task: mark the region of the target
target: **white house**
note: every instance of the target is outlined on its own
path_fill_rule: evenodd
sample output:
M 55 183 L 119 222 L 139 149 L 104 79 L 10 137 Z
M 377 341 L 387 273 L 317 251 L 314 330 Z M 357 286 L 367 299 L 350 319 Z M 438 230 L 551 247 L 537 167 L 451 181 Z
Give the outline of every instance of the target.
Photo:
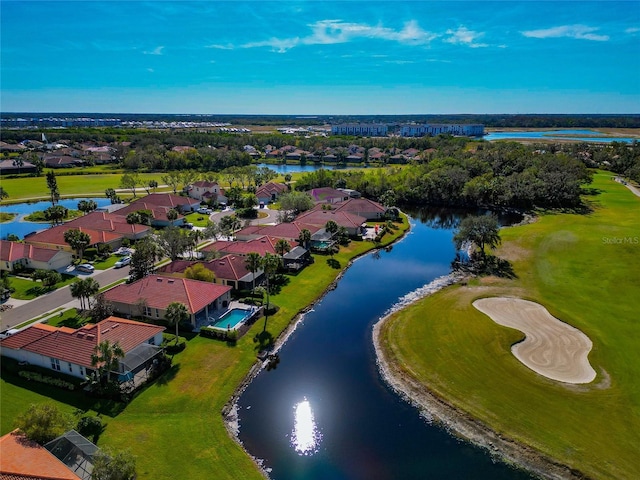
M 25 268 L 51 270 L 57 270 L 65 267 L 72 263 L 73 257 L 72 253 L 68 251 L 53 249 L 22 243 L 3 240 L 0 240 L 0 270 L 13 271 L 17 268 L 21 267 Z

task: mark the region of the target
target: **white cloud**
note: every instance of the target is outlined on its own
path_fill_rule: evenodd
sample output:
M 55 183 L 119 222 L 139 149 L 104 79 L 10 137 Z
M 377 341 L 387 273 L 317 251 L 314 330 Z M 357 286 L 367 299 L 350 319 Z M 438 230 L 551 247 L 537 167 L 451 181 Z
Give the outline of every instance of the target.
M 569 38 L 596 41 L 608 41 L 610 36 L 593 33 L 599 30 L 598 28 L 584 25 L 563 25 L 565 26 L 551 27 L 553 28 L 524 31 L 520 33 L 526 37 L 543 39 L 550 38 Z
M 154 49 L 155 50 L 147 51 L 143 51 L 144 54 L 149 55 L 163 55 L 163 52 L 164 46 L 159 46 Z
M 225 50 L 233 50 L 234 48 L 234 46 L 230 44 L 224 45 L 217 44 L 213 44 L 205 47 L 206 48 L 216 49 Z
M 345 43 L 359 39 L 377 39 L 413 45 L 424 45 L 437 38 L 436 34 L 422 30 L 416 21 L 408 21 L 401 30 L 397 30 L 379 25 L 370 25 L 359 23 L 352 23 L 329 19 L 319 21 L 309 25 L 312 34 L 302 38 L 298 37 L 281 39 L 273 38 L 265 41 L 253 42 L 242 45 L 242 48 L 268 47 L 279 53 L 283 53 L 290 49 L 300 45 L 324 45 Z
M 463 26 L 459 26 L 457 30 L 448 29 L 445 33 L 450 36 L 444 40 L 445 42 L 455 44 L 468 46 L 474 48 L 486 47 L 489 45 L 485 43 L 477 43 L 476 40 L 484 35 L 484 33 L 472 31 Z

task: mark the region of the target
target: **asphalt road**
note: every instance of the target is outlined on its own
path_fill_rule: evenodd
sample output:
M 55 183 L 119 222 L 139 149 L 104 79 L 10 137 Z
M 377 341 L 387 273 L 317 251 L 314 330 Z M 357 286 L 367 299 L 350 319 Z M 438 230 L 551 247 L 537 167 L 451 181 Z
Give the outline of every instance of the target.
M 15 326 L 59 307 L 74 300 L 70 293 L 70 289 L 68 285 L 54 291 L 36 298 L 23 305 L 17 306 L 0 314 L 0 330 L 4 330 Z M 108 285 L 129 276 L 129 266 L 127 266 L 119 269 L 114 268 L 107 270 L 97 272 L 91 275 L 102 287 Z M 80 278 L 86 278 L 88 275 L 79 275 Z

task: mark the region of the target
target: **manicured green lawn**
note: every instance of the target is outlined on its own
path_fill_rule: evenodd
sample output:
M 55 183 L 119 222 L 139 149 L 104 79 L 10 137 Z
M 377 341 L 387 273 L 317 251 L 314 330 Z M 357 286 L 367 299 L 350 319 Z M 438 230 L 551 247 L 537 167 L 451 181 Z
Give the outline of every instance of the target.
M 209 215 L 205 214 L 201 214 L 196 212 L 193 212 L 185 215 L 185 221 L 191 223 L 195 226 L 200 227 L 206 227 L 209 222 Z
M 278 294 L 271 296 L 271 301 L 280 307 L 279 311 L 268 319 L 266 333 L 263 334 L 264 319 L 259 319 L 247 334 L 232 347 L 223 342 L 197 336 L 188 341 L 186 350 L 175 356 L 172 369 L 155 383 L 145 389 L 119 414 L 105 419 L 107 427 L 99 442 L 99 446 L 108 445 L 118 449 L 129 448 L 137 458 L 138 478 L 161 479 L 185 478 L 194 479 L 262 479 L 255 465 L 242 449 L 228 434 L 221 415 L 222 409 L 256 361 L 256 354 L 270 338 L 275 339 L 299 312 L 319 297 L 340 272 L 329 256 L 315 256 L 315 262 L 297 275 L 287 277 L 289 281 Z M 45 401 L 45 397 L 25 389 L 23 383 L 15 384 L 16 379 L 11 378 L 11 382 L 1 381 L 2 395 L 0 399 L 1 434 L 11 430 L 12 420 L 30 404 Z M 342 269 L 356 255 L 366 252 L 374 246 L 372 242 L 352 242 L 349 247 L 344 248 L 332 258 Z M 78 404 L 78 399 L 55 397 L 54 401 L 63 402 L 63 409 L 70 410 L 69 404 Z M 114 407 L 89 405 L 91 409 Z M 387 236 L 384 243 L 393 241 L 394 237 Z M 408 225 L 405 218 L 402 226 L 406 229 Z M 402 235 L 399 229 L 394 236 Z
M 57 175 L 56 178 L 60 193 L 62 197 L 87 195 L 96 196 L 103 196 L 106 189 L 110 188 L 119 189 L 122 174 L 86 174 L 82 175 Z M 40 177 L 30 177 L 3 179 L 2 183 L 5 190 L 9 195 L 9 201 L 31 198 L 48 198 L 49 193 L 44 175 Z M 162 184 L 161 173 L 142 173 L 140 176 L 144 183 L 154 179 Z M 147 195 L 141 187 L 137 189 L 137 196 Z M 118 193 L 122 198 L 131 196 L 131 192 Z M 156 191 L 166 191 L 166 189 L 159 189 Z
M 587 198 L 594 211 L 586 215 L 546 214 L 532 224 L 502 230 L 503 245 L 496 253 L 512 262 L 518 278 L 514 280 L 487 278 L 471 281 L 467 286 L 453 286 L 425 299 L 395 315 L 384 327 L 382 340 L 387 351 L 404 370 L 439 395 L 508 436 L 524 442 L 594 478 L 640 478 L 640 383 L 638 379 L 640 364 L 638 299 L 640 295 L 640 200 L 622 186 L 610 180 L 611 174 L 599 172 L 591 185 L 601 193 Z M 523 338 L 520 332 L 497 325 L 470 305 L 477 298 L 503 295 L 520 297 L 541 303 L 556 317 L 580 329 L 590 337 L 594 346 L 588 358 L 599 376 L 591 384 L 576 386 L 548 380 L 525 367 L 510 352 L 510 346 Z
M 78 328 L 87 323 L 87 319 L 79 315 L 76 308 L 71 308 L 51 318 L 46 321 L 47 324 L 56 327 L 60 327 L 64 326 L 72 328 Z
M 123 258 L 115 255 L 110 255 L 106 260 L 93 263 L 93 266 L 98 270 L 104 270 L 113 267 L 117 261 Z
M 63 280 L 52 287 L 44 287 L 41 282 L 38 282 L 24 278 L 18 277 L 10 277 L 11 287 L 15 289 L 15 291 L 11 296 L 14 298 L 24 300 L 30 300 L 61 287 L 72 283 L 76 277 L 71 275 L 62 274 Z

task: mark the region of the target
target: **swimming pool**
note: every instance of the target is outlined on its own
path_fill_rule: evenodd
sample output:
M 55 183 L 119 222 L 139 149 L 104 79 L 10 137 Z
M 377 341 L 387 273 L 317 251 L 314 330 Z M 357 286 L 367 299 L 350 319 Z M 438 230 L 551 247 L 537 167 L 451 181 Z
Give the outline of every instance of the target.
M 222 316 L 214 323 L 209 325 L 214 328 L 225 329 L 234 329 L 241 325 L 243 321 L 249 317 L 251 313 L 251 310 L 237 308 L 233 308 L 227 312 Z

